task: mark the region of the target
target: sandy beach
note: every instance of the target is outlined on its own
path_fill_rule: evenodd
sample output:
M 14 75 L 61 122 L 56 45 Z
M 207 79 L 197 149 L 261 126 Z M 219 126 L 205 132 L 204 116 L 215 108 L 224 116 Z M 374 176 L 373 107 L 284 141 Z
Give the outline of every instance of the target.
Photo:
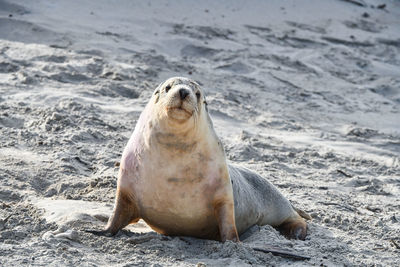
M 0 0 L 0 266 L 400 266 L 400 0 L 374 0 L 168 1 L 90 1 Z M 104 227 L 113 208 L 120 157 L 141 112 L 159 83 L 172 76 L 184 76 L 198 81 L 205 92 L 214 127 L 224 146 L 228 160 L 257 172 L 276 186 L 296 206 L 312 216 L 305 241 L 287 239 L 271 226 L 255 226 L 241 236 L 241 243 L 211 241 L 187 237 L 171 237 L 158 234 L 141 221 L 124 229 L 114 237 L 98 237 L 83 230 Z M 285 250 L 310 258 L 301 260 L 255 251 L 254 247 Z

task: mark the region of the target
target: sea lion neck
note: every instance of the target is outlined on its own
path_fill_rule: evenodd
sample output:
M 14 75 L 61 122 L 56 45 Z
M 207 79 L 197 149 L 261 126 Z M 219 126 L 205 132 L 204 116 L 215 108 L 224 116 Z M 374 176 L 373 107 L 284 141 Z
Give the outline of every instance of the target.
M 195 147 L 203 138 L 198 128 L 194 127 L 181 127 L 177 128 L 171 127 L 160 127 L 154 126 L 149 137 L 151 145 L 155 145 L 163 147 L 168 150 L 175 150 L 181 152 L 188 152 L 192 151 Z
M 189 153 L 193 151 L 197 145 L 198 144 L 197 140 L 192 139 L 181 135 L 176 135 L 173 133 L 158 132 L 154 132 L 154 133 L 151 138 L 151 145 L 160 146 L 161 150 L 165 150 L 170 152 Z
M 151 146 L 157 146 L 161 148 L 161 150 L 177 152 L 182 153 L 188 153 L 194 151 L 198 145 L 204 145 L 203 143 L 210 139 L 207 137 L 209 132 L 206 128 L 205 130 L 203 123 L 199 121 L 199 123 L 189 122 L 185 124 L 180 124 L 168 123 L 168 121 L 155 121 L 151 122 L 153 123 L 149 123 L 149 127 L 152 129 L 146 132 L 148 133 L 145 137 L 148 141 L 147 143 Z

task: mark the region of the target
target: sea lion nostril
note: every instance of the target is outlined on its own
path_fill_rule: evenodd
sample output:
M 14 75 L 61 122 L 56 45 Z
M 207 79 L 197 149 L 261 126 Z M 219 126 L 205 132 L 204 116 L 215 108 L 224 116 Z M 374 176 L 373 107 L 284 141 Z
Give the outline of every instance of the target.
M 183 89 L 183 88 L 179 90 L 179 92 L 181 100 L 183 100 L 189 95 L 189 91 L 187 89 Z

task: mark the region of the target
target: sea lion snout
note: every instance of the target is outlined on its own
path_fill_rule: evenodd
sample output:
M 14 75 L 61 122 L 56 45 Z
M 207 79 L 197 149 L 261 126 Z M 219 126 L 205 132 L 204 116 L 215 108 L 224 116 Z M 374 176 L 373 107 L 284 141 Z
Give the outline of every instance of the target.
M 179 89 L 174 92 L 174 94 L 170 96 L 166 106 L 167 112 L 168 117 L 179 121 L 185 121 L 189 119 L 193 114 L 196 110 L 196 103 L 195 103 L 190 95 L 190 91 L 186 89 Z
M 183 88 L 179 89 L 179 91 L 180 99 L 183 100 L 190 94 L 189 90 Z
M 195 96 L 193 92 L 192 94 L 193 89 L 190 86 L 186 85 L 175 85 L 170 91 L 168 96 L 166 97 L 173 99 L 173 102 L 177 103 L 181 103 L 182 105 L 186 102 L 189 104 L 195 105 L 197 103 L 193 100 L 195 100 Z

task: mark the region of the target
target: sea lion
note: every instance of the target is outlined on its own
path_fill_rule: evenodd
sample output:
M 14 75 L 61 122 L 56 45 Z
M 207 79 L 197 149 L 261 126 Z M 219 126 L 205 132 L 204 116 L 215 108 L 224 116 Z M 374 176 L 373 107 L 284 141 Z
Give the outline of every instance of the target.
M 224 149 L 214 130 L 212 122 L 209 116 L 205 97 L 198 83 L 187 78 L 175 77 L 167 80 L 158 86 L 141 115 L 133 133 L 124 150 L 120 164 L 114 210 L 104 231 L 96 233 L 113 235 L 130 223 L 135 223 L 141 218 L 157 232 L 167 235 L 179 235 L 224 241 L 228 240 L 239 241 L 239 235 L 252 226 L 269 224 L 276 227 L 288 238 L 304 239 L 307 232 L 307 225 L 301 216 L 307 217 L 305 213 L 295 209 L 285 197 L 267 180 L 245 168 L 227 164 Z

